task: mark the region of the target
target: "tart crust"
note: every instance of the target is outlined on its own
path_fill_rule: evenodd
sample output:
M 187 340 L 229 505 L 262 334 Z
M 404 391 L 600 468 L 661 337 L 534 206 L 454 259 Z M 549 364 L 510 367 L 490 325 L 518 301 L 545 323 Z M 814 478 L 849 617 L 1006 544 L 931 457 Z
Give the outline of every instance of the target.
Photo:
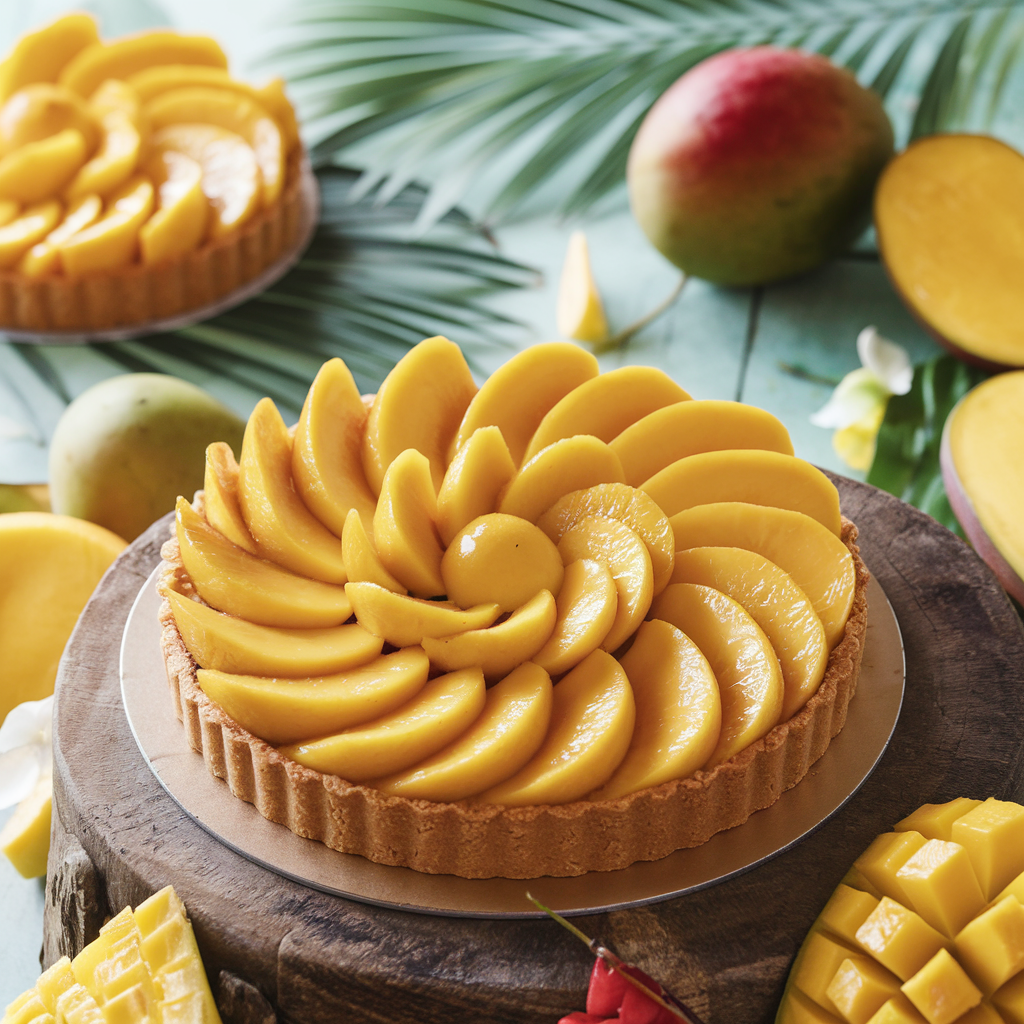
M 187 650 L 165 599 L 161 604 L 161 645 L 176 714 L 183 723 L 190 747 L 202 754 L 210 773 L 225 780 L 235 796 L 253 804 L 264 817 L 341 852 L 362 855 L 373 862 L 468 878 L 566 876 L 624 868 L 636 862 L 660 859 L 679 849 L 700 846 L 718 832 L 742 824 L 754 812 L 769 806 L 802 778 L 844 726 L 848 705 L 856 689 L 867 627 L 867 570 L 859 554 L 856 525 L 843 517 L 842 539 L 853 555 L 856 574 L 855 598 L 842 640 L 830 654 L 822 684 L 801 711 L 726 762 L 685 779 L 668 782 L 612 801 L 519 807 L 429 801 L 392 796 L 299 765 L 243 728 L 207 697 L 198 684 L 196 663 Z M 163 546 L 160 585 L 194 598 L 196 594 L 181 560 L 177 540 L 173 537 Z
M 290 156 L 281 197 L 271 208 L 259 211 L 236 231 L 170 261 L 150 266 L 136 264 L 114 271 L 77 277 L 58 275 L 33 280 L 13 270 L 0 271 L 0 328 L 15 331 L 82 331 L 112 329 L 158 321 L 210 305 L 250 281 L 298 243 L 302 221 L 301 173 L 303 156 L 298 150 Z

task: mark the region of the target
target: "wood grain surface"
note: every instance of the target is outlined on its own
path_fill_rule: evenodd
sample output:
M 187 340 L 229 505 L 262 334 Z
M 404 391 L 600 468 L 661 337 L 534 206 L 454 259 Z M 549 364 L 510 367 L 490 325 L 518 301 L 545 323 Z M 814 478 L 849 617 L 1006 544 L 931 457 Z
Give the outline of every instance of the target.
M 425 916 L 365 906 L 294 884 L 240 858 L 188 819 L 152 776 L 131 736 L 120 699 L 118 660 L 121 632 L 132 602 L 156 562 L 167 525 L 163 520 L 131 546 L 104 579 L 81 619 L 61 665 L 55 721 L 55 838 L 44 946 L 45 962 L 93 937 L 98 911 L 136 904 L 167 883 L 173 883 L 189 909 L 210 978 L 232 978 L 258 988 L 281 1019 L 303 1024 L 335 1022 L 553 1022 L 570 1009 L 582 1009 L 591 956 L 553 922 L 466 920 Z M 850 863 L 872 838 L 919 805 L 963 795 L 1024 800 L 1024 628 L 991 573 L 969 548 L 929 517 L 869 486 L 838 478 L 845 513 L 859 525 L 862 554 L 890 598 L 903 632 L 908 668 L 903 710 L 889 749 L 874 774 L 846 807 L 807 840 L 772 861 L 718 886 L 653 906 L 580 919 L 580 925 L 669 986 L 710 1024 L 753 1024 L 772 1020 L 788 968 L 802 937 Z M 219 998 L 235 1021 L 248 1020 L 235 982 Z M 78 845 L 97 872 L 98 890 L 89 883 Z M 266 1021 L 266 1004 L 252 998 L 254 1020 Z M 73 906 L 76 891 L 95 901 L 91 909 Z

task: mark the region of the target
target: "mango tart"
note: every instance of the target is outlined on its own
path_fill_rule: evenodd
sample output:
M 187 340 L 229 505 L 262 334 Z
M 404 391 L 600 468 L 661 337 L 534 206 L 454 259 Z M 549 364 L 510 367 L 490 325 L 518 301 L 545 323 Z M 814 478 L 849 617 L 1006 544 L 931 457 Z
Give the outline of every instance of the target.
M 179 497 L 173 536 L 163 547 L 161 643 L 174 704 L 190 744 L 235 794 L 298 834 L 377 862 L 466 877 L 568 876 L 657 859 L 741 823 L 800 781 L 842 728 L 859 673 L 867 621 L 867 572 L 859 556 L 856 527 L 840 515 L 837 490 L 822 473 L 793 455 L 788 433 L 771 414 L 734 403 L 693 400 L 663 373 L 644 366 L 599 373 L 594 357 L 569 343 L 539 344 L 515 356 L 477 390 L 458 346 L 436 337 L 412 348 L 369 401 L 360 396 L 344 363 L 333 359 L 317 374 L 296 427 L 290 430 L 267 398 L 252 412 L 238 462 L 224 444 L 208 449 L 205 487 L 191 504 Z
M 113 40 L 102 40 L 92 16 L 74 12 L 22 37 L 0 64 L 0 326 L 10 331 L 84 331 L 110 329 L 172 318 L 209 305 L 247 283 L 299 243 L 303 218 L 303 155 L 295 115 L 279 79 L 257 88 L 230 77 L 224 52 L 212 38 L 155 30 Z

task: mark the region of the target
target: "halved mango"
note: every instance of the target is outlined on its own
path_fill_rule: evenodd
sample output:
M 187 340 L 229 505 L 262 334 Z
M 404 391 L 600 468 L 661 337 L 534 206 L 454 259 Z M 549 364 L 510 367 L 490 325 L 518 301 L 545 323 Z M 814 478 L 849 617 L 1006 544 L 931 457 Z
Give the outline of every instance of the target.
M 148 218 L 153 208 L 155 197 L 152 182 L 139 176 L 131 179 L 111 196 L 107 209 L 102 217 L 58 246 L 61 265 L 67 275 L 76 275 L 120 268 L 133 261 L 137 253 L 139 229 Z
M 6 269 L 15 265 L 31 247 L 48 235 L 60 219 L 62 211 L 62 205 L 57 200 L 49 200 L 26 208 L 17 218 L 0 228 L 0 268 Z
M 722 725 L 720 737 L 707 765 L 712 766 L 726 760 L 767 734 L 779 720 L 783 702 L 784 685 L 778 659 L 763 632 L 749 614 L 733 599 L 711 588 L 692 584 L 672 584 L 654 603 L 651 613 L 653 618 L 663 619 L 680 629 L 695 643 L 707 659 L 717 679 L 722 701 Z
M 21 87 L 37 82 L 55 82 L 66 64 L 85 48 L 100 41 L 95 17 L 90 14 L 77 12 L 62 16 L 44 27 L 21 36 L 5 59 L 0 64 L 0 103 Z
M 204 514 L 209 525 L 222 534 L 230 541 L 253 555 L 259 554 L 258 546 L 250 533 L 242 514 L 238 497 L 238 465 L 231 447 L 225 442 L 213 442 L 207 447 L 204 481 Z
M 524 461 L 530 459 L 542 449 L 562 438 L 580 434 L 590 434 L 608 443 L 629 426 L 650 413 L 667 405 L 689 400 L 690 396 L 662 371 L 652 367 L 627 366 L 600 375 L 584 383 L 565 396 L 545 415 L 531 439 L 524 455 Z
M 577 435 L 559 440 L 540 451 L 525 463 L 503 492 L 497 511 L 535 522 L 560 498 L 568 493 L 603 483 L 624 482 L 624 475 L 618 459 L 606 443 L 590 435 Z
M 31 278 L 37 278 L 60 271 L 59 247 L 75 234 L 96 221 L 102 212 L 102 200 L 95 195 L 85 197 L 76 203 L 70 205 L 63 219 L 44 239 L 33 246 L 23 256 L 18 266 L 19 272 Z
M 0 155 L 6 155 L 27 144 L 41 141 L 67 129 L 75 129 L 82 134 L 88 154 L 94 152 L 100 140 L 101 130 L 99 121 L 89 106 L 80 96 L 61 86 L 45 82 L 38 82 L 19 89 L 8 98 L 0 108 Z
M 477 389 L 460 349 L 448 339 L 438 336 L 419 343 L 400 360 L 384 380 L 373 402 L 366 426 L 363 449 L 363 464 L 370 489 L 379 494 L 387 468 L 402 451 L 415 447 L 429 459 L 435 490 L 441 486 L 448 461 L 448 454 L 464 414 Z
M 466 799 L 510 778 L 534 756 L 544 739 L 550 721 L 553 698 L 550 676 L 536 665 L 526 662 L 487 692 L 484 709 L 468 731 L 438 753 L 403 772 L 369 783 L 384 793 L 415 799 L 450 802 Z
M 313 628 L 341 625 L 352 614 L 352 606 L 342 587 L 297 575 L 273 563 L 254 556 L 231 542 L 209 525 L 184 498 L 179 497 L 176 508 L 177 534 L 183 563 L 199 595 L 210 605 L 216 609 L 261 625 L 301 628 Z
M 36 203 L 58 194 L 86 160 L 87 150 L 85 139 L 78 130 L 70 128 L 42 140 L 24 145 L 0 159 L 0 198 L 13 200 L 26 204 Z
M 355 582 L 370 582 L 398 593 L 406 593 L 406 588 L 391 575 L 381 560 L 371 539 L 366 531 L 357 509 L 351 508 L 348 514 L 342 535 L 342 546 L 345 568 L 350 581 Z
M 479 802 L 512 806 L 568 803 L 582 798 L 608 781 L 625 756 L 632 736 L 636 714 L 633 693 L 623 668 L 607 653 L 595 650 L 558 683 L 554 690 L 550 723 L 542 745 L 536 754 L 512 777 L 476 797 Z
M 479 669 L 466 669 L 437 677 L 429 682 L 410 700 L 394 711 L 367 723 L 321 739 L 282 748 L 284 755 L 307 767 L 355 782 L 364 782 L 408 769 L 434 754 L 466 732 L 483 711 L 486 700 L 484 679 Z
M 696 645 L 677 628 L 661 619 L 642 624 L 633 645 L 620 662 L 633 690 L 636 706 L 636 721 L 630 745 L 625 757 L 607 784 L 590 795 L 590 800 L 613 800 L 645 788 L 688 776 L 707 763 L 717 745 L 722 725 L 722 703 L 716 678 L 707 660 Z
M 158 202 L 156 211 L 140 230 L 140 246 L 142 261 L 145 265 L 154 265 L 172 260 L 199 247 L 207 233 L 210 208 L 202 188 L 202 168 L 196 161 L 184 154 L 169 150 L 154 155 L 146 164 L 146 171 L 157 187 Z
M 755 407 L 736 402 L 717 400 L 700 400 L 673 404 L 657 410 L 628 427 L 609 443 L 622 462 L 628 484 L 638 486 L 677 460 L 705 452 L 730 449 L 763 449 L 793 455 L 793 447 L 787 429 L 774 415 Z
M 238 475 L 238 496 L 240 509 L 251 534 L 266 557 L 300 575 L 330 583 L 342 584 L 347 581 L 341 540 L 329 531 L 310 513 L 293 487 L 291 478 L 292 442 L 288 430 L 272 400 L 264 397 L 256 406 L 249 418 L 244 435 Z
M 521 464 L 529 442 L 545 415 L 562 399 L 577 387 L 599 375 L 597 359 L 579 346 L 565 342 L 535 344 L 519 353 L 494 372 L 484 383 L 466 410 L 454 441 L 452 455 L 481 427 L 495 425 L 500 429 L 516 467 Z
M 337 673 L 363 665 L 380 655 L 383 641 L 356 624 L 307 629 L 269 627 L 224 614 L 169 589 L 165 594 L 186 647 L 201 668 L 240 675 L 271 677 L 297 678 Z
M 641 484 L 641 489 L 648 493 L 668 517 L 699 504 L 728 501 L 736 501 L 796 510 L 814 518 L 838 537 L 842 533 L 838 490 L 823 473 L 805 460 L 771 451 L 750 449 L 714 451 L 680 459 Z
M 491 625 L 499 615 L 498 605 L 492 604 L 462 609 L 447 603 L 423 600 L 393 592 L 371 582 L 351 582 L 345 585 L 359 624 L 398 648 L 418 644 L 426 637 L 443 637 L 473 629 L 480 629 Z
M 137 167 L 142 144 L 142 139 L 137 127 L 127 115 L 118 110 L 104 116 L 102 141 L 98 152 L 80 168 L 66 189 L 65 196 L 68 201 L 74 201 L 90 194 L 107 195 L 128 180 Z
M 199 685 L 207 695 L 248 731 L 274 745 L 295 743 L 327 735 L 373 721 L 404 706 L 422 690 L 428 679 L 429 661 L 420 647 L 411 647 L 330 675 L 282 680 L 234 674 L 202 668 L 197 673 Z

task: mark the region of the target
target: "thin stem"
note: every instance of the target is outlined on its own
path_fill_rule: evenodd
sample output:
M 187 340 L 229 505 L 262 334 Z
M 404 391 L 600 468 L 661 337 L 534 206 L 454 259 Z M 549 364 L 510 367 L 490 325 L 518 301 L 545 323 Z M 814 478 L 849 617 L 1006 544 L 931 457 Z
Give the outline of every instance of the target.
M 629 340 L 634 335 L 664 314 L 672 307 L 681 294 L 689 276 L 683 273 L 671 292 L 658 306 L 620 331 L 594 346 L 595 351 L 602 352 L 617 348 Z

